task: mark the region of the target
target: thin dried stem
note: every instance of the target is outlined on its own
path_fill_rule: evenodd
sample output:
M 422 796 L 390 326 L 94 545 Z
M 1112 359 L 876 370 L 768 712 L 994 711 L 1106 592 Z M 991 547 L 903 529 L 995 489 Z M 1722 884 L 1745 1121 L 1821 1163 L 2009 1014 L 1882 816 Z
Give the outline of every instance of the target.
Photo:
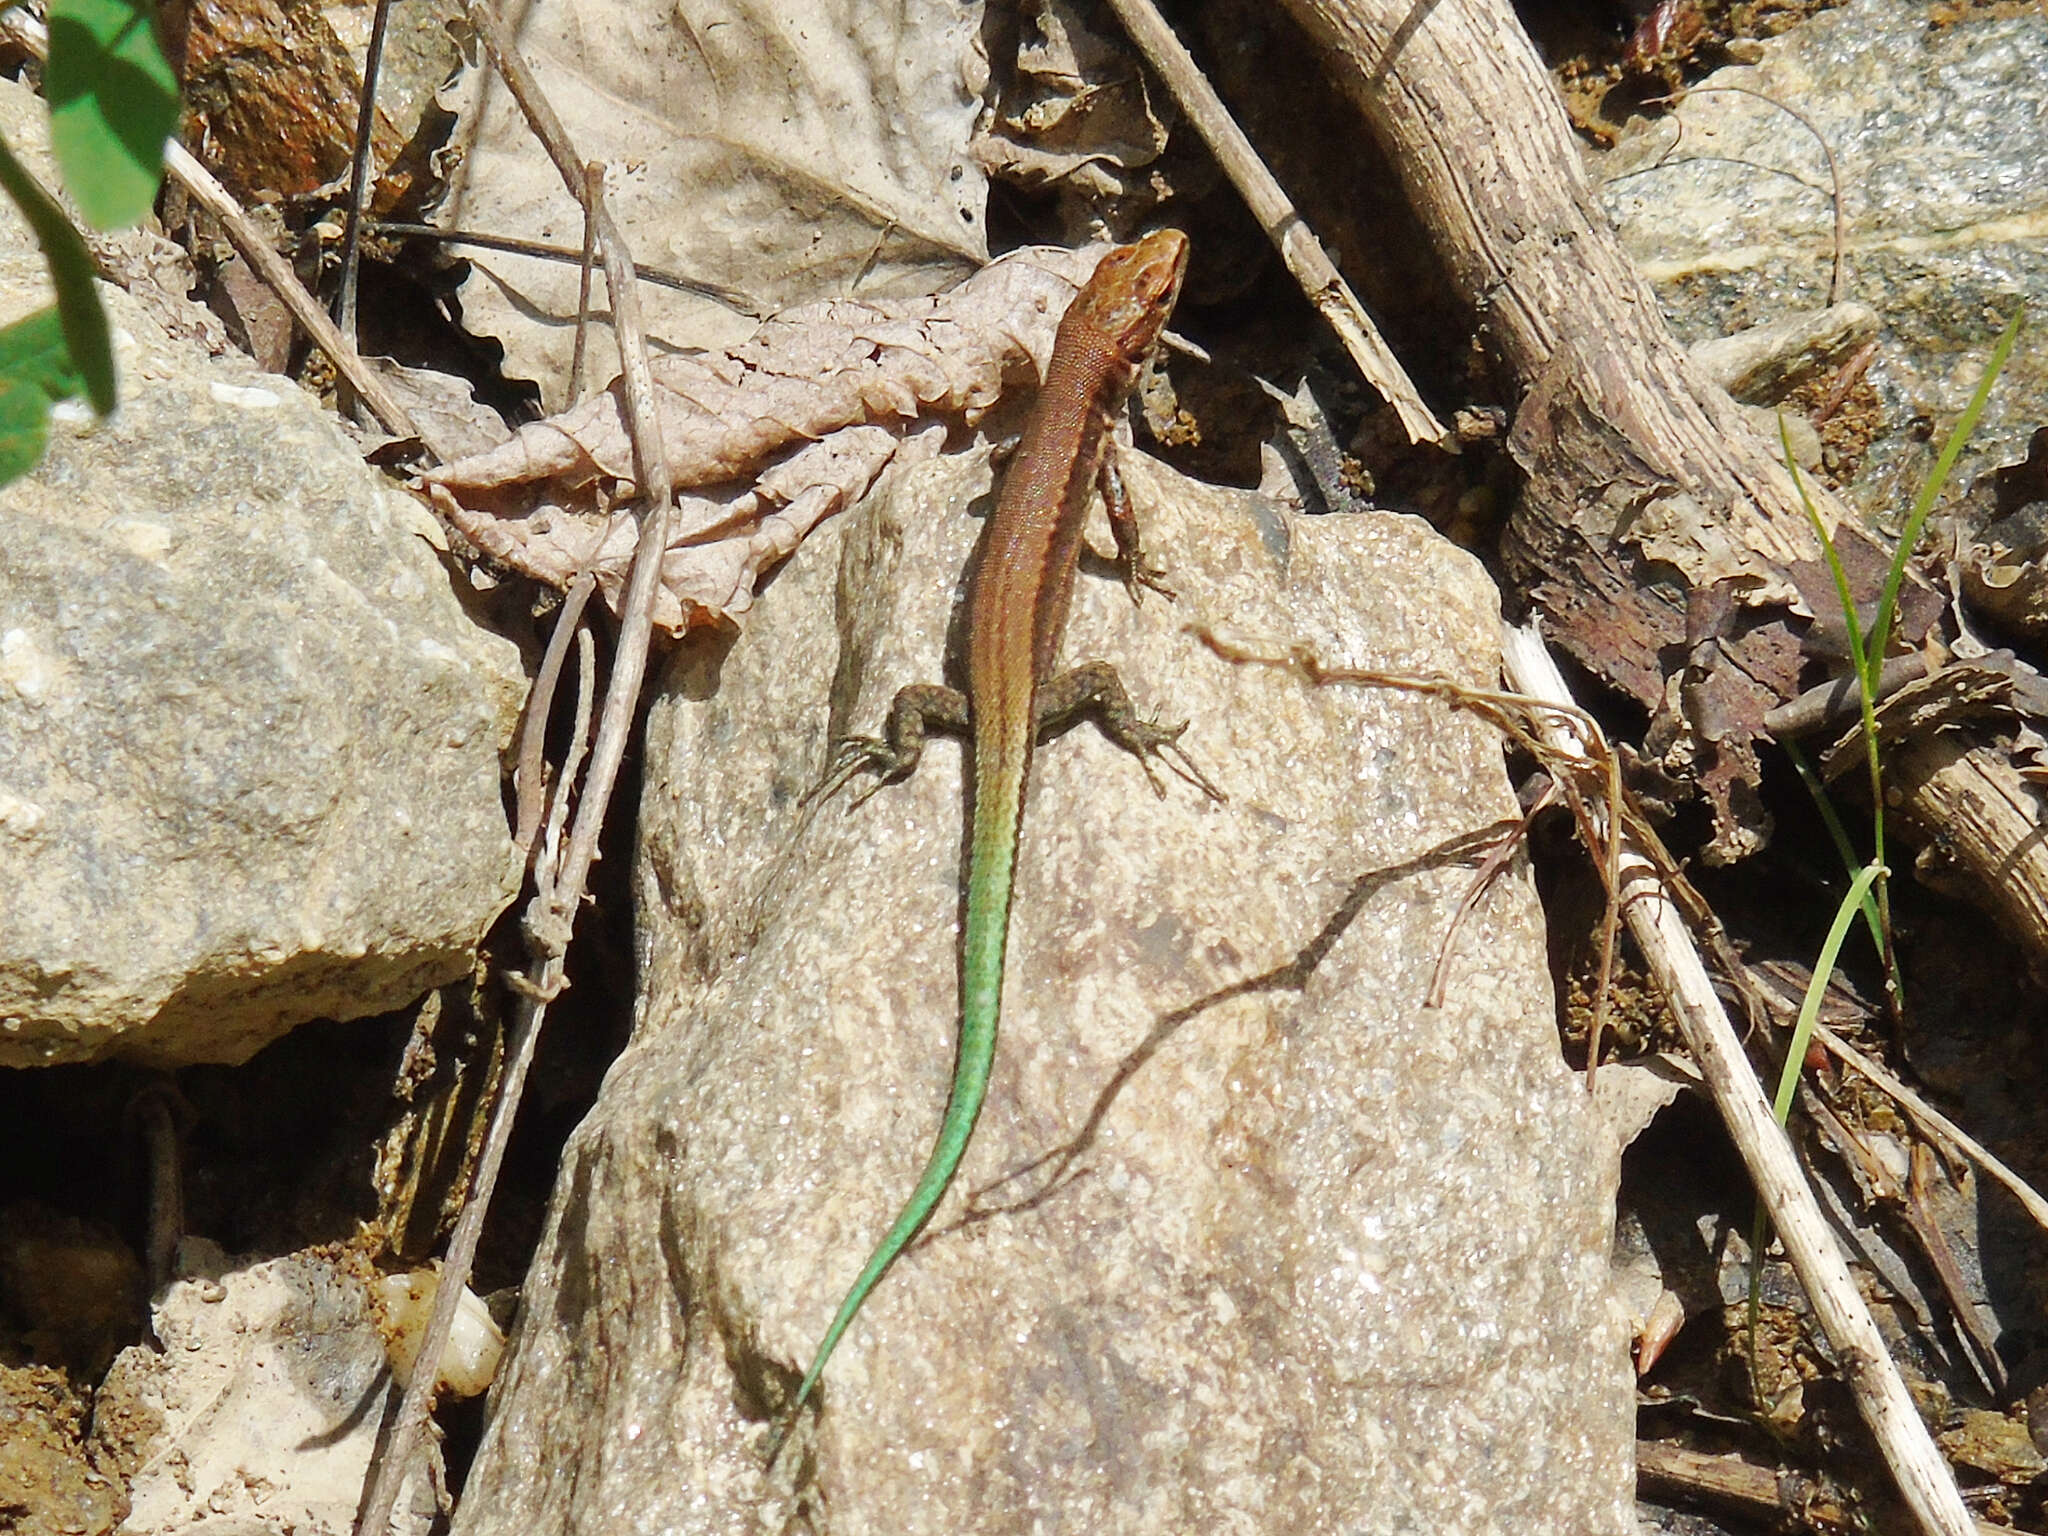
M 1621 820 L 1632 817 L 1621 791 L 1619 764 L 1590 716 L 1573 704 L 1557 704 L 1496 690 L 1475 689 L 1448 678 L 1325 666 L 1309 647 L 1252 644 L 1226 638 L 1203 626 L 1192 626 L 1192 632 L 1216 654 L 1234 663 L 1272 666 L 1294 671 L 1315 686 L 1342 684 L 1427 694 L 1483 717 L 1511 744 L 1543 763 L 1568 806 L 1587 849 L 1594 852 L 1607 897 L 1587 1063 L 1587 1091 L 1593 1091 L 1611 991 L 1621 889 L 1619 840 L 1607 833 L 1613 819 L 1589 800 L 1587 790 L 1592 789 L 1602 806 L 1619 809 Z M 1550 739 L 1559 726 L 1569 726 L 1580 739 L 1598 744 L 1590 762 L 1584 753 L 1561 753 Z M 1441 996 L 1443 960 L 1431 988 L 1432 1005 Z
M 446 461 L 449 456 L 432 434 L 415 421 L 334 324 L 315 298 L 298 280 L 292 268 L 221 184 L 176 141 L 166 145 L 166 170 L 200 206 L 217 219 L 240 254 L 277 295 L 317 347 L 330 358 L 341 377 L 388 432 L 420 441 L 435 461 Z
M 446 462 L 451 455 L 433 434 L 416 421 L 378 375 L 369 369 L 350 339 L 332 323 L 314 296 L 300 283 L 293 268 L 217 180 L 176 141 L 166 144 L 166 171 L 191 197 L 220 223 L 235 248 L 277 296 L 311 340 L 332 362 L 341 381 L 389 433 L 421 442 L 430 462 Z
M 577 263 L 583 260 L 581 249 L 478 231 L 441 228 L 433 225 L 371 218 L 365 222 L 372 233 L 499 251 L 562 263 Z M 768 312 L 762 302 L 739 290 L 683 276 L 649 264 L 635 263 L 632 270 L 641 282 L 706 298 L 748 318 L 763 319 Z
M 349 198 L 342 243 L 339 281 L 333 314 L 340 332 L 352 347 L 357 343 L 356 310 L 361 231 L 370 192 L 377 91 L 381 75 L 381 62 L 388 29 L 391 0 L 377 0 L 363 69 L 359 107 L 352 154 Z
M 1925 1428 L 1795 1157 L 1655 864 L 1632 839 L 1624 822 L 1621 861 L 1625 918 L 1680 1023 L 1681 1030 L 1826 1335 L 1856 1401 L 1922 1530 L 1942 1536 L 1971 1536 L 1975 1529 L 1950 1469 Z M 1503 626 L 1504 666 L 1512 683 L 1531 698 L 1554 704 L 1568 702 L 1571 695 L 1536 633 Z M 1554 728 L 1553 747 L 1574 754 L 1587 750 L 1574 736 Z
M 1110 4 L 1135 44 L 1167 86 L 1211 150 L 1308 299 L 1334 331 L 1366 381 L 1393 407 L 1412 442 L 1442 444 L 1448 435 L 1393 354 L 1364 307 L 1179 39 L 1150 0 L 1110 0 Z
M 584 608 L 595 589 L 595 578 L 587 570 L 576 577 L 566 591 L 540 667 L 528 694 L 517 757 L 517 800 L 515 844 L 529 854 L 534 847 L 546 804 L 545 741 L 555 691 L 571 640 L 578 632 Z
M 1507 867 L 1516 850 L 1526 846 L 1529 829 L 1536 814 L 1548 806 L 1555 791 L 1553 787 L 1486 853 L 1465 892 L 1439 946 L 1438 954 L 1425 1000 L 1425 1007 L 1441 1009 L 1446 995 L 1456 936 L 1485 893 Z
M 597 224 L 594 211 L 600 198 L 605 171 L 601 162 L 591 161 L 585 167 L 585 200 L 577 314 L 567 402 L 572 406 L 581 402 L 584 393 L 587 345 L 594 269 L 597 264 Z
M 542 845 L 545 861 L 542 867 L 551 873 L 559 868 L 559 852 L 571 801 L 570 788 L 574 783 L 589 750 L 593 710 L 597 694 L 595 680 L 595 646 L 589 627 L 577 629 L 578 688 L 570 751 L 566 757 L 550 804 Z
M 1822 402 L 1812 415 L 1813 424 L 1817 427 L 1825 423 L 1839 411 L 1879 353 L 1880 340 L 1873 338 L 1857 350 L 1842 366 Z
M 1819 142 L 1830 173 L 1833 220 L 1832 261 L 1827 303 L 1830 307 L 1840 304 L 1845 283 L 1846 215 L 1839 165 L 1829 140 L 1809 117 L 1775 97 L 1752 88 L 1731 84 L 1705 84 L 1647 99 L 1645 105 L 1670 107 L 1675 137 L 1646 171 L 1673 163 L 1671 159 L 1685 139 L 1686 125 L 1676 109 L 1689 95 L 1720 92 L 1746 95 L 1777 108 L 1798 121 Z
M 646 501 L 606 698 L 566 850 L 554 871 L 537 871 L 538 892 L 522 924 L 533 966 L 530 976 L 508 978 L 521 996 L 506 1071 L 470 1196 L 451 1241 L 434 1307 L 411 1380 L 395 1416 L 356 1527 L 357 1536 L 385 1536 L 411 1451 L 423 1430 L 441 1358 L 470 1269 L 548 1002 L 563 986 L 563 960 L 633 723 L 647 662 L 662 553 L 666 548 L 673 490 L 662 449 L 630 252 L 602 197 L 602 178 L 587 178 L 582 161 L 497 13 L 487 0 L 465 0 L 465 14 L 572 195 L 588 206 L 601 243 L 626 385 L 625 406 L 637 487 Z
M 474 1174 L 471 1192 L 456 1223 L 443 1262 L 435 1306 L 397 1411 L 384 1420 L 373 1457 L 373 1478 L 355 1527 L 356 1536 L 381 1536 L 390 1530 L 391 1515 L 422 1433 L 459 1303 L 472 1270 L 488 1208 L 488 1191 L 494 1187 L 509 1142 L 514 1115 L 508 1110 L 519 1103 L 545 1015 L 546 999 L 529 991 L 519 995 L 499 1097 Z M 543 967 L 542 982 L 559 988 L 561 960 L 557 955 Z M 444 1307 L 441 1293 L 451 1298 Z
M 1896 1102 L 1927 1136 L 1950 1143 L 2012 1193 L 2036 1223 L 2048 1232 L 2048 1200 L 2001 1160 L 1874 1059 L 1861 1052 L 1824 1025 L 1817 1025 L 1813 1034 L 1828 1051 L 1868 1079 Z
M 1718 83 L 1693 86 L 1688 94 L 1720 92 L 1742 94 L 1764 102 L 1793 118 L 1819 143 L 1827 164 L 1831 182 L 1831 201 L 1833 217 L 1833 255 L 1827 303 L 1831 306 L 1841 303 L 1844 284 L 1846 237 L 1846 215 L 1842 181 L 1839 165 L 1830 141 L 1810 117 L 1776 97 L 1741 85 Z

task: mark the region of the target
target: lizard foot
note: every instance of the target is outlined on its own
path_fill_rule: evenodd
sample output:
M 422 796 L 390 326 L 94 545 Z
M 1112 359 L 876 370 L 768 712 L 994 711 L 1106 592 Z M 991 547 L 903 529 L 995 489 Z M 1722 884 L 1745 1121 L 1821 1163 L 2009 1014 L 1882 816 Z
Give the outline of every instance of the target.
M 807 808 L 830 799 L 861 773 L 872 773 L 876 778 L 848 803 L 849 813 L 863 804 L 882 788 L 905 777 L 915 765 L 915 755 L 906 762 L 903 754 L 882 738 L 850 735 L 837 741 L 825 772 L 799 803 Z
M 1133 560 L 1120 562 L 1124 587 L 1134 606 L 1140 606 L 1142 590 L 1148 589 L 1159 593 L 1169 602 L 1177 601 L 1177 591 L 1165 581 L 1164 567 L 1148 566 Z
M 1211 781 L 1178 741 L 1187 728 L 1186 720 L 1171 726 L 1138 718 L 1116 719 L 1105 716 L 1104 729 L 1111 739 L 1134 755 L 1145 772 L 1156 794 L 1163 799 L 1166 789 L 1154 766 L 1155 760 L 1162 761 L 1176 774 L 1218 803 L 1227 803 L 1227 795 Z

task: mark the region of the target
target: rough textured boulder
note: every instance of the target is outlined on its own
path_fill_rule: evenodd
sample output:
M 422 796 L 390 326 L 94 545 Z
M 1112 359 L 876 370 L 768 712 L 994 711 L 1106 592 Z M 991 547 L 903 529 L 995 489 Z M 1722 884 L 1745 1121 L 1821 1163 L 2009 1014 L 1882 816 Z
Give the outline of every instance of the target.
M 476 940 L 515 893 L 519 872 L 502 805 L 500 754 L 514 723 L 524 681 L 515 647 L 477 628 L 454 596 L 431 515 L 364 463 L 325 410 L 286 381 L 172 336 L 126 294 L 103 287 L 116 326 L 123 403 L 105 424 L 65 408 L 40 469 L 0 491 L 0 888 L 0 1065 L 19 1066 L 116 1054 L 166 1064 L 241 1060 L 300 1021 L 386 1011 L 467 970 Z M 40 259 L 9 205 L 0 208 L 0 323 L 48 302 Z
M 1847 239 L 1843 296 L 1878 312 L 1881 344 L 1867 374 L 1880 406 L 1869 428 L 1878 434 L 1841 493 L 1888 529 L 1905 516 L 1953 420 L 1968 402 L 2000 326 L 2021 306 L 2031 319 L 2048 311 L 2048 271 L 2039 260 L 2039 230 L 2048 210 L 2038 127 L 2048 113 L 2048 17 L 2029 9 L 1973 8 L 1935 25 L 1913 0 L 1851 0 L 1761 44 L 1761 63 L 1719 72 L 1683 103 L 1683 150 L 1674 150 L 1672 123 L 1638 121 L 1613 152 L 1592 157 L 1621 238 L 1656 290 L 1674 330 L 1690 342 L 1761 324 L 1825 303 L 1832 271 L 1833 221 L 1825 139 L 1840 171 Z M 2017 461 L 2048 406 L 2048 350 L 2023 340 L 2005 369 L 1964 458 L 1957 483 L 1965 485 L 1981 465 Z M 1789 118 L 1777 102 L 1794 104 L 1813 130 Z M 1737 395 L 1775 402 L 1776 392 Z
M 1327 662 L 1494 679 L 1496 598 L 1478 566 L 1412 518 L 1293 516 L 1252 495 L 1204 489 L 1141 462 L 1132 487 L 1180 601 L 1133 607 L 1097 561 L 1083 567 L 1068 654 L 1114 658 L 1141 707 L 1192 721 L 1184 741 L 1231 797 L 1219 808 L 1176 780 L 1156 799 L 1137 765 L 1083 724 L 1042 749 L 1028 803 L 1003 1035 L 987 1108 L 954 1192 L 872 1298 L 826 1372 L 821 1404 L 770 1478 L 760 1464 L 769 1413 L 787 1397 L 848 1281 L 911 1187 L 939 1118 L 954 1051 L 963 754 L 941 741 L 909 782 L 805 816 L 798 799 L 820 773 L 829 731 L 874 730 L 896 685 L 937 675 L 988 472 L 974 457 L 891 471 L 862 510 L 822 530 L 770 587 L 741 639 L 691 646 L 672 662 L 650 716 L 641 830 L 642 1008 L 636 1037 L 571 1146 L 457 1529 L 464 1536 L 582 1531 L 1151 1532 L 1633 1531 L 1631 1373 L 1605 1274 L 1615 1157 L 1558 1056 L 1538 905 L 1522 871 L 1497 880 L 1453 935 L 1476 841 L 1516 815 L 1493 734 L 1439 702 L 1225 664 L 1185 631 L 1190 620 L 1315 647 Z M 1452 949 L 1445 1006 L 1425 1002 L 1446 936 Z

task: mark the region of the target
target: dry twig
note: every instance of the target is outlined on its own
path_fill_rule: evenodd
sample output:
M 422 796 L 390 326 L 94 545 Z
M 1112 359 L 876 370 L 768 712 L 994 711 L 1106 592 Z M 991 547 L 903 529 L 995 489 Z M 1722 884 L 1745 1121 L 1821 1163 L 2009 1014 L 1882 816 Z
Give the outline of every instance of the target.
M 1412 442 L 1442 444 L 1449 435 L 1427 406 L 1359 300 L 1172 29 L 1149 0 L 1110 0 L 1110 5 L 1132 39 L 1187 114 L 1312 305 L 1332 328 L 1366 381 L 1394 408 Z
M 1950 1470 L 1926 1429 L 1783 1133 L 1655 865 L 1631 842 L 1625 820 L 1621 829 L 1621 873 L 1625 919 L 1671 1004 L 1685 1038 L 1804 1288 L 1856 1401 L 1922 1530 L 1942 1536 L 1974 1536 L 1975 1529 Z M 1570 695 L 1538 635 L 1504 625 L 1503 650 L 1506 675 L 1521 693 L 1552 704 L 1569 704 Z M 1598 750 L 1574 732 L 1555 725 L 1548 728 L 1555 750 L 1581 755 Z
M 576 326 L 567 400 L 571 407 L 582 402 L 585 392 L 586 361 L 594 269 L 598 260 L 598 235 L 594 210 L 602 193 L 604 166 L 599 162 L 593 161 L 585 166 L 586 187 Z
M 1816 1025 L 1815 1036 L 1825 1048 L 1889 1095 L 1929 1137 L 1950 1143 L 2012 1193 L 2036 1223 L 2048 1232 L 2048 1201 L 2012 1169 L 1883 1066 L 1854 1047 L 1824 1025 Z
M 317 347 L 331 359 L 338 373 L 388 432 L 419 440 L 436 461 L 447 457 L 432 434 L 416 422 L 330 319 L 315 297 L 301 285 L 290 265 L 220 183 L 178 143 L 166 145 L 166 170 L 202 208 L 218 220 L 238 251 L 273 290 Z
M 581 633 L 582 612 L 595 589 L 595 579 L 586 573 L 573 580 L 566 593 L 540 667 L 529 690 L 517 757 L 515 843 L 531 857 L 541 825 L 547 790 L 545 779 L 545 740 L 556 688 L 571 636 Z
M 1611 752 L 1596 761 L 1554 749 L 1548 734 L 1559 716 L 1576 722 L 1587 735 L 1597 733 L 1592 721 L 1573 704 L 1554 704 L 1496 690 L 1475 689 L 1445 677 L 1392 673 L 1377 670 L 1327 667 L 1308 647 L 1244 644 L 1198 624 L 1191 631 L 1218 656 L 1233 663 L 1277 667 L 1293 671 L 1313 686 L 1352 685 L 1424 694 L 1477 714 L 1494 726 L 1509 744 L 1532 755 L 1552 773 L 1552 792 L 1564 798 L 1587 849 L 1596 851 L 1595 863 L 1608 894 L 1588 1050 L 1587 1089 L 1593 1090 L 1611 988 L 1620 887 L 1620 841 L 1606 835 L 1607 816 L 1595 812 L 1594 802 L 1610 807 L 1622 804 L 1619 764 Z M 1524 835 L 1533 808 L 1501 847 L 1493 850 L 1460 905 L 1453 932 L 1487 880 L 1495 876 L 1507 850 Z M 1431 984 L 1430 1006 L 1439 1006 L 1451 934 L 1447 934 Z
M 585 259 L 581 247 L 569 247 L 516 237 L 411 222 L 370 218 L 365 221 L 370 233 L 506 252 L 544 260 L 579 264 Z M 767 313 L 762 302 L 736 289 L 690 278 L 647 263 L 635 263 L 632 270 L 641 282 L 706 298 L 746 317 L 760 319 Z
M 1812 1480 L 1796 1472 L 1759 1465 L 1735 1455 L 1709 1455 L 1661 1441 L 1637 1441 L 1638 1493 L 1662 1500 L 1673 1499 L 1705 1504 L 1778 1526 L 1780 1522 L 1803 1522 L 1812 1504 L 1823 1492 Z M 1974 1520 L 1970 1529 L 1978 1536 L 2012 1536 L 2012 1528 Z
M 1445 680 L 1325 667 L 1303 648 L 1263 656 L 1198 630 L 1199 637 L 1227 659 L 1289 666 L 1313 683 L 1341 682 L 1429 693 L 1491 719 L 1510 739 L 1530 746 L 1566 793 L 1589 849 L 1603 850 L 1599 861 L 1628 925 L 1661 987 L 1806 1292 L 1857 1402 L 1922 1529 L 1940 1536 L 1972 1536 L 1975 1530 L 1950 1471 L 1917 1412 L 1745 1054 L 1696 949 L 1657 860 L 1643 850 L 1658 846 L 1620 795 L 1613 754 L 1592 719 L 1578 708 L 1535 632 L 1503 626 L 1503 660 L 1513 694 L 1469 689 Z M 1597 810 L 1572 786 L 1588 773 L 1598 773 L 1609 794 Z
M 357 343 L 356 312 L 361 233 L 370 193 L 377 92 L 381 76 L 382 55 L 388 31 L 391 0 L 376 0 L 371 31 L 361 77 L 361 89 L 351 164 L 349 196 L 342 243 L 340 269 L 334 315 L 340 331 L 352 348 Z
M 1697 85 L 1687 90 L 1652 99 L 1651 104 L 1671 106 L 1678 135 L 1649 170 L 1668 164 L 1683 138 L 1685 126 L 1675 110 L 1688 95 L 1726 93 L 1748 96 L 1776 108 L 1794 119 L 1820 144 L 1830 175 L 1833 218 L 1832 257 L 1827 303 L 1830 307 L 1841 304 L 1845 279 L 1846 217 L 1841 174 L 1837 158 L 1830 142 L 1809 116 L 1775 97 L 1744 86 L 1724 83 Z
M 538 892 L 522 924 L 533 966 L 530 976 L 516 979 L 519 1002 L 504 1074 L 469 1197 L 450 1241 L 434 1308 L 401 1406 L 384 1427 L 384 1445 L 356 1526 L 357 1536 L 384 1536 L 412 1450 L 423 1429 L 460 1298 L 468 1278 L 549 1001 L 563 985 L 563 960 L 636 712 L 652 635 L 652 617 L 673 492 L 661 444 L 629 250 L 602 199 L 602 178 L 591 178 L 493 7 L 484 0 L 466 0 L 465 13 L 572 194 L 587 200 L 599 234 L 626 383 L 625 401 L 636 483 L 647 499 L 602 715 L 566 849 L 553 869 L 537 871 Z M 557 784 L 557 807 L 566 803 L 567 785 Z

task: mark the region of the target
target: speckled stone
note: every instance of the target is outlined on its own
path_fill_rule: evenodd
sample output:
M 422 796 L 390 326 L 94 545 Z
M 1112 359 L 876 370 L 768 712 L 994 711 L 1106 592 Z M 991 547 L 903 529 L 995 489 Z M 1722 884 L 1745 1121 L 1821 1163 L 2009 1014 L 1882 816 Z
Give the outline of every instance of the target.
M 456 595 L 432 515 L 364 462 L 326 409 L 285 380 L 171 334 L 125 292 L 102 286 L 116 334 L 122 405 L 106 423 L 67 403 L 36 472 L 0 490 L 0 890 L 0 1066 L 25 1066 L 114 1055 L 166 1065 L 241 1061 L 300 1021 L 386 1012 L 469 970 L 477 940 L 516 892 L 521 871 L 503 808 L 501 753 L 515 725 L 525 680 L 516 648 L 472 622 Z M 49 302 L 41 260 L 10 204 L 0 203 L 0 322 Z M 0 121 L 19 152 L 44 109 L 11 84 L 0 92 Z
M 825 1373 L 821 1408 L 770 1479 L 760 1465 L 770 1405 L 785 1400 L 853 1273 L 909 1190 L 936 1128 L 954 1053 L 963 753 L 937 741 L 911 780 L 806 818 L 798 799 L 820 773 L 830 731 L 875 729 L 896 685 L 936 675 L 989 474 L 976 456 L 891 471 L 864 508 L 821 529 L 769 589 L 739 640 L 684 651 L 650 710 L 639 860 L 643 1008 L 635 1039 L 570 1148 L 457 1532 L 947 1532 L 1632 1532 L 1632 1377 L 1606 1274 L 1616 1160 L 1559 1057 L 1538 905 L 1520 867 L 1490 886 L 1461 926 L 1472 843 L 1516 816 L 1496 736 L 1438 701 L 1226 663 L 1186 631 L 1194 622 L 1315 649 L 1326 662 L 1494 680 L 1497 598 L 1476 562 L 1416 520 L 1377 513 L 1307 518 L 1137 462 L 1132 490 L 1180 600 L 1133 606 L 1097 561 L 1083 562 L 1068 655 L 1114 657 L 1140 708 L 1191 721 L 1184 742 L 1231 797 L 1219 808 L 1176 779 L 1156 798 L 1137 765 L 1083 724 L 1042 748 L 1027 807 L 1004 1023 L 990 1096 L 956 1188 L 859 1317 Z M 1449 943 L 1446 1001 L 1429 1007 L 1430 978 Z
M 2037 8 L 2009 16 L 1967 11 L 1943 26 L 1917 0 L 1851 0 L 1766 43 L 1761 64 L 1717 71 L 1705 85 L 1738 85 L 1796 107 L 1831 144 L 1840 169 L 1846 226 L 1845 298 L 1871 305 L 1883 319 L 1882 345 L 1872 372 L 1886 424 L 1847 495 L 1886 523 L 1901 520 L 1944 435 L 1966 403 L 2001 328 L 2022 304 L 2033 317 L 2048 314 L 2048 177 L 2044 177 L 2041 126 L 2048 117 L 2048 19 Z M 1689 343 L 1826 303 L 1833 248 L 1831 181 L 1821 142 L 1782 109 L 1752 95 L 1694 90 L 1671 121 L 1639 122 L 1613 151 L 1594 157 L 1593 171 L 1628 248 L 1652 279 L 1680 336 Z M 2021 458 L 2027 435 L 2048 413 L 2048 349 L 2023 343 L 2003 375 L 1963 469 Z

